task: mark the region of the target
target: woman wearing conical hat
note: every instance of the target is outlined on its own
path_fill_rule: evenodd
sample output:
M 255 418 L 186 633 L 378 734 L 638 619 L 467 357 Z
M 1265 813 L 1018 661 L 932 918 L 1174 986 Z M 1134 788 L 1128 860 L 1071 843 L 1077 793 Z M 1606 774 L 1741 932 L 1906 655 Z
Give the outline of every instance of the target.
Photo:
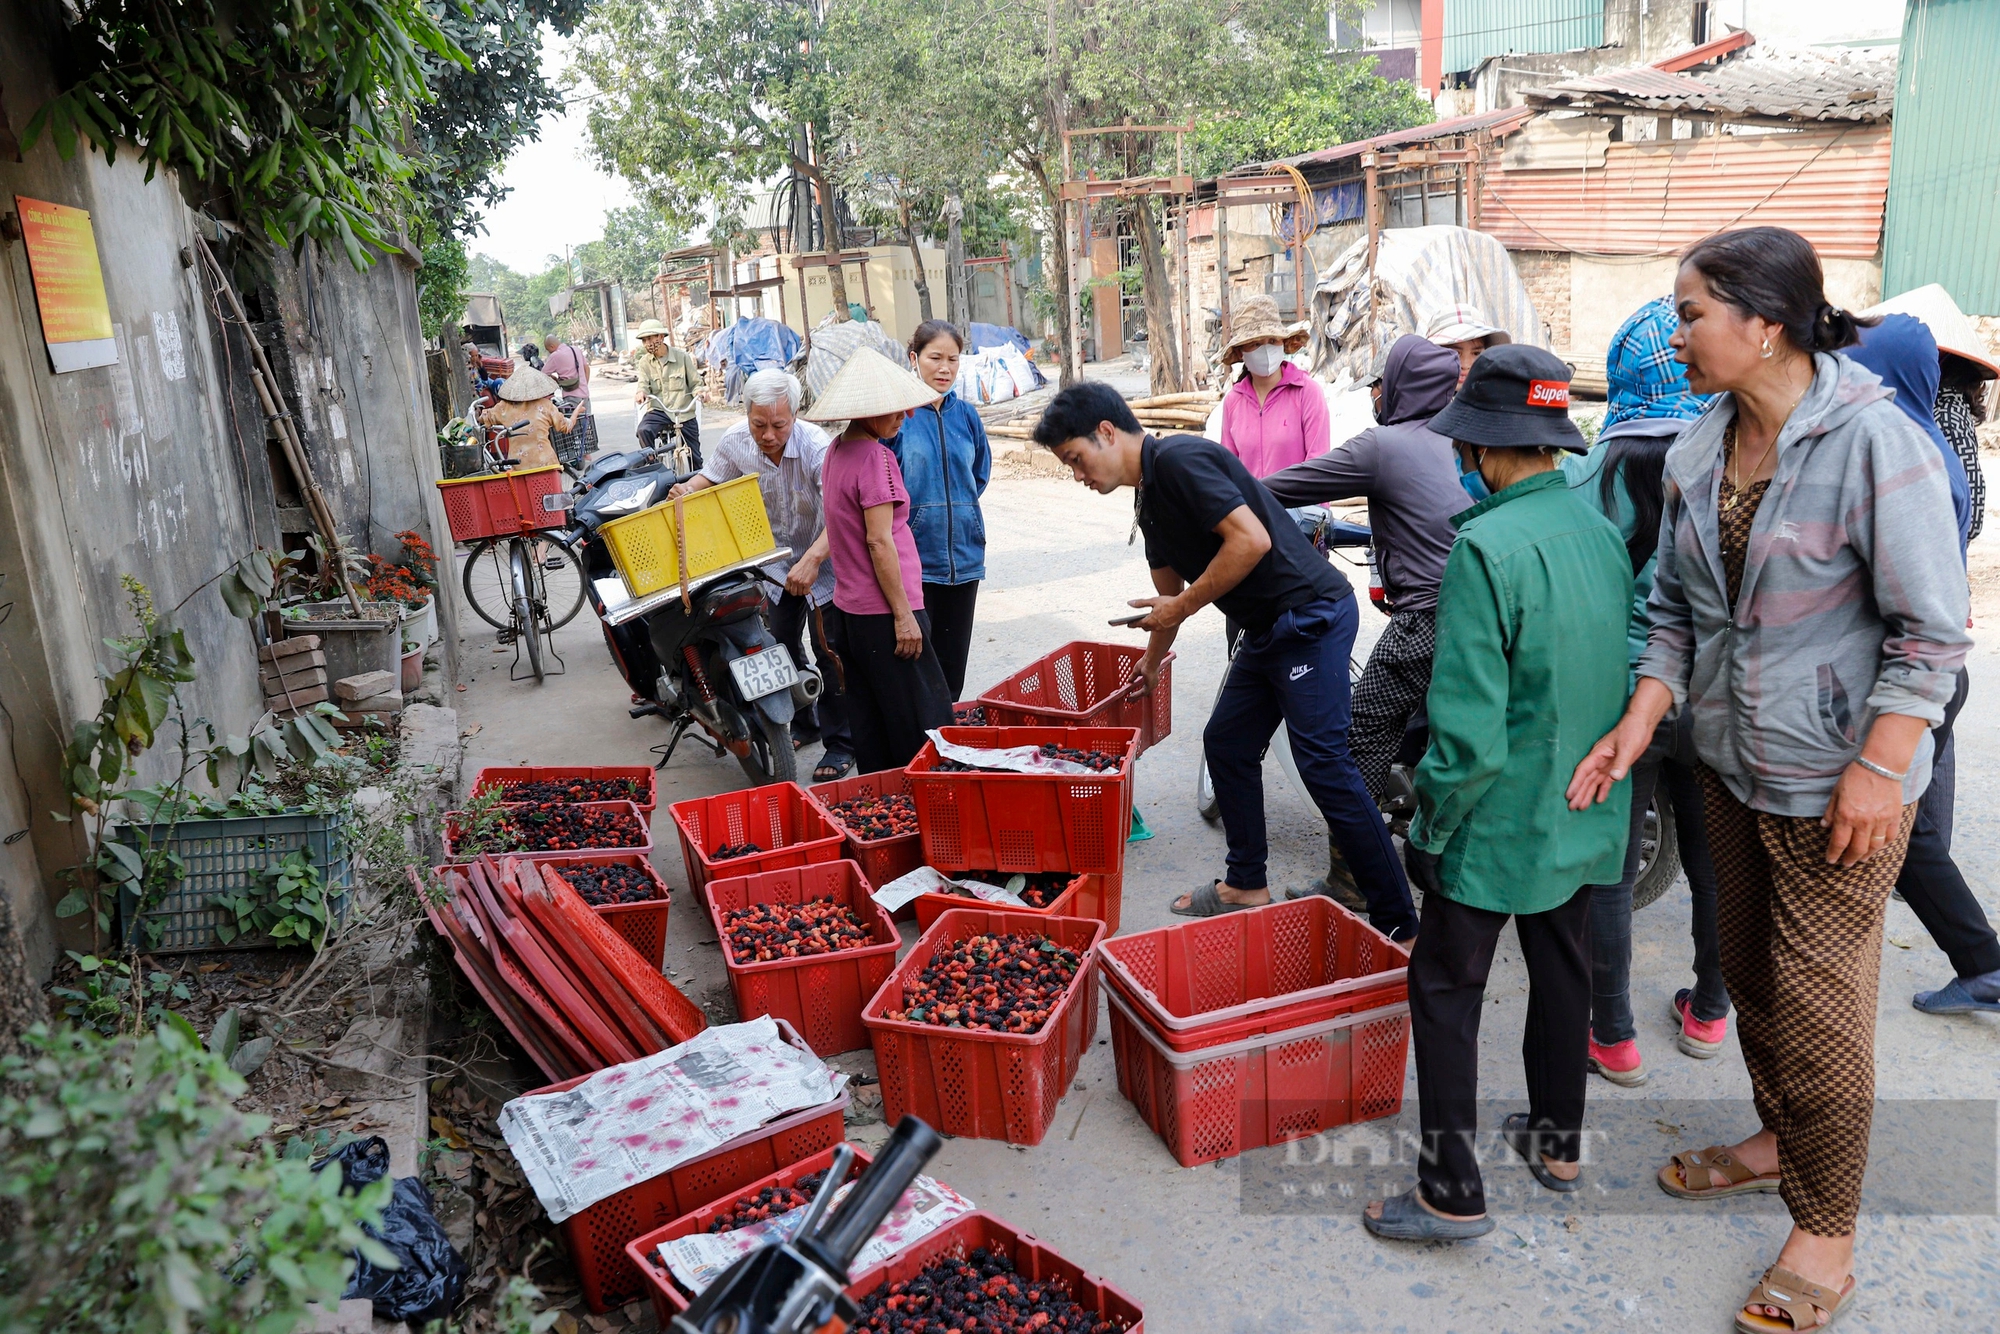
M 835 575 L 831 637 L 844 665 L 846 699 L 859 773 L 871 773 L 906 765 L 924 745 L 926 731 L 952 722 L 951 695 L 934 645 L 924 605 L 923 569 L 909 525 L 910 497 L 895 456 L 885 443 L 899 434 L 909 413 L 938 399 L 937 392 L 904 367 L 866 346 L 854 351 L 805 415 L 807 419 L 839 430 L 822 470 L 824 518 Z
M 501 402 L 478 413 L 481 424 L 508 429 L 525 420 L 529 428 L 509 438 L 509 454 L 525 467 L 557 466 L 558 460 L 551 438 L 552 431 L 572 432 L 580 411 L 565 416 L 555 404 L 559 387 L 549 375 L 523 362 L 497 390 Z

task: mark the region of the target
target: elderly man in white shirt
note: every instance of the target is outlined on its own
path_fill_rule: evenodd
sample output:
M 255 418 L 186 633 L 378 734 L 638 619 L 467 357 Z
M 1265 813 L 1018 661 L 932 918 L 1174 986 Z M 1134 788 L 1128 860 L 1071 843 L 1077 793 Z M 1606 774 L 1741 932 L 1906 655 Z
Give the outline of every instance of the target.
M 825 430 L 795 415 L 802 390 L 797 379 L 781 369 L 761 369 L 743 383 L 746 419 L 728 429 L 714 444 L 702 469 L 669 491 L 671 497 L 755 474 L 776 541 L 793 552 L 789 568 L 781 560 L 764 567 L 785 588 L 770 614 L 771 630 L 799 663 L 807 628 L 824 683 L 818 704 L 800 716 L 792 731 L 799 747 L 823 740 L 825 751 L 812 776 L 815 783 L 843 778 L 852 766 L 852 744 L 837 669 L 831 667 L 838 647 L 829 645 L 820 608 L 831 600 L 835 586 L 823 516 L 821 475 L 830 440 Z

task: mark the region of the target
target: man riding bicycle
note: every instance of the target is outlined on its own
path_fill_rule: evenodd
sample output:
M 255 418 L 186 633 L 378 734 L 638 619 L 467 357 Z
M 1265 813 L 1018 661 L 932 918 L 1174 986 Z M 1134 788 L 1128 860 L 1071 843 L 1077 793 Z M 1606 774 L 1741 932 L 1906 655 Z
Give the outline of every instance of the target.
M 688 351 L 670 346 L 667 327 L 658 320 L 647 320 L 634 331 L 644 348 L 633 363 L 639 379 L 634 401 L 647 409 L 637 424 L 636 436 L 644 449 L 674 448 L 677 442 L 687 446 L 694 468 L 702 467 L 697 395 L 702 383 L 699 366 Z

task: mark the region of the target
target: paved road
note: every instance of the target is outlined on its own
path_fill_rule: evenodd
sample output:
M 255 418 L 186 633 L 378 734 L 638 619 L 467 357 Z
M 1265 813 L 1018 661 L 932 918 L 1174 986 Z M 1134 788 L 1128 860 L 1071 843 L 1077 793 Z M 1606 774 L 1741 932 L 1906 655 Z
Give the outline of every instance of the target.
M 1707 1207 L 1670 1202 L 1650 1180 L 1669 1152 L 1732 1139 L 1752 1128 L 1747 1079 L 1734 1040 L 1719 1060 L 1692 1062 L 1673 1050 L 1669 998 L 1689 980 L 1685 884 L 1635 919 L 1634 996 L 1651 1083 L 1631 1091 L 1592 1081 L 1590 1118 L 1599 1157 L 1583 1200 L 1540 1192 L 1502 1150 L 1487 1169 L 1499 1230 L 1466 1246 L 1407 1247 L 1374 1241 L 1357 1222 L 1368 1184 L 1309 1169 L 1322 1147 L 1266 1150 L 1198 1169 L 1181 1170 L 1117 1091 L 1105 1022 L 1044 1144 L 1029 1150 L 967 1139 L 948 1141 L 931 1171 L 1140 1299 L 1161 1334 L 1270 1331 L 1719 1331 L 1784 1237 L 1786 1222 L 1771 1196 Z M 1911 991 L 1944 982 L 1948 968 L 1906 907 L 1891 905 L 1878 1032 L 1879 1095 L 1900 1100 L 1880 1117 L 1859 1252 L 1860 1295 L 1842 1317 L 1842 1330 L 1993 1329 L 2000 1306 L 2000 1226 L 1994 1219 L 1995 1097 L 2000 1094 L 2000 1028 L 1991 1016 L 1928 1019 L 1908 1007 Z M 1128 545 L 1130 499 L 1098 497 L 1064 480 L 997 480 L 987 498 L 991 550 L 969 678 L 984 686 L 1066 640 L 1117 638 L 1104 620 L 1149 587 L 1139 547 Z M 489 652 L 490 634 L 466 640 L 476 683 L 460 699 L 474 735 L 467 772 L 484 763 L 639 763 L 664 736 L 661 723 L 626 719 L 624 690 L 587 615 L 558 636 L 569 674 L 541 686 L 505 683 L 506 656 Z M 1159 836 L 1130 849 L 1123 902 L 1125 932 L 1166 924 L 1170 898 L 1220 870 L 1223 838 L 1193 813 L 1190 797 L 1202 723 L 1222 665 L 1221 620 L 1210 611 L 1184 629 L 1175 679 L 1176 732 L 1140 766 L 1137 803 Z M 2000 822 L 1988 798 L 2000 776 L 2000 638 L 1982 626 L 1961 738 L 1958 851 L 1992 913 L 2000 908 L 1993 867 Z M 1512 1109 L 1526 1104 L 1519 1054 L 1526 980 L 1514 938 L 1502 937 L 1484 1027 L 1482 1090 Z M 1275 884 L 1298 883 L 1316 873 L 1324 829 L 1271 763 L 1266 766 Z M 664 875 L 685 885 L 665 803 L 740 786 L 738 768 L 686 744 L 665 772 L 655 838 Z M 669 929 L 668 970 L 703 1000 L 727 999 L 710 927 L 681 893 Z M 609 444 L 615 386 L 598 392 Z M 1397 1191 L 1411 1178 L 1405 1167 L 1374 1174 Z M 1364 612 L 1364 647 L 1384 622 Z M 1413 1129 L 1413 1076 L 1400 1126 Z

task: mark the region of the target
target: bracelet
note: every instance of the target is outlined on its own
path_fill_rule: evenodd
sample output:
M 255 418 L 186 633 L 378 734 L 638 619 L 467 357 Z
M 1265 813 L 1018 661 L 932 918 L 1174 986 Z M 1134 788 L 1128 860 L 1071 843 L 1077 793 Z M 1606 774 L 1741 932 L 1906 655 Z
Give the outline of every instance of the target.
M 1889 780 L 1901 783 L 1907 780 L 1908 772 L 1898 773 L 1870 760 L 1863 755 L 1856 755 L 1854 762 L 1873 774 Z

